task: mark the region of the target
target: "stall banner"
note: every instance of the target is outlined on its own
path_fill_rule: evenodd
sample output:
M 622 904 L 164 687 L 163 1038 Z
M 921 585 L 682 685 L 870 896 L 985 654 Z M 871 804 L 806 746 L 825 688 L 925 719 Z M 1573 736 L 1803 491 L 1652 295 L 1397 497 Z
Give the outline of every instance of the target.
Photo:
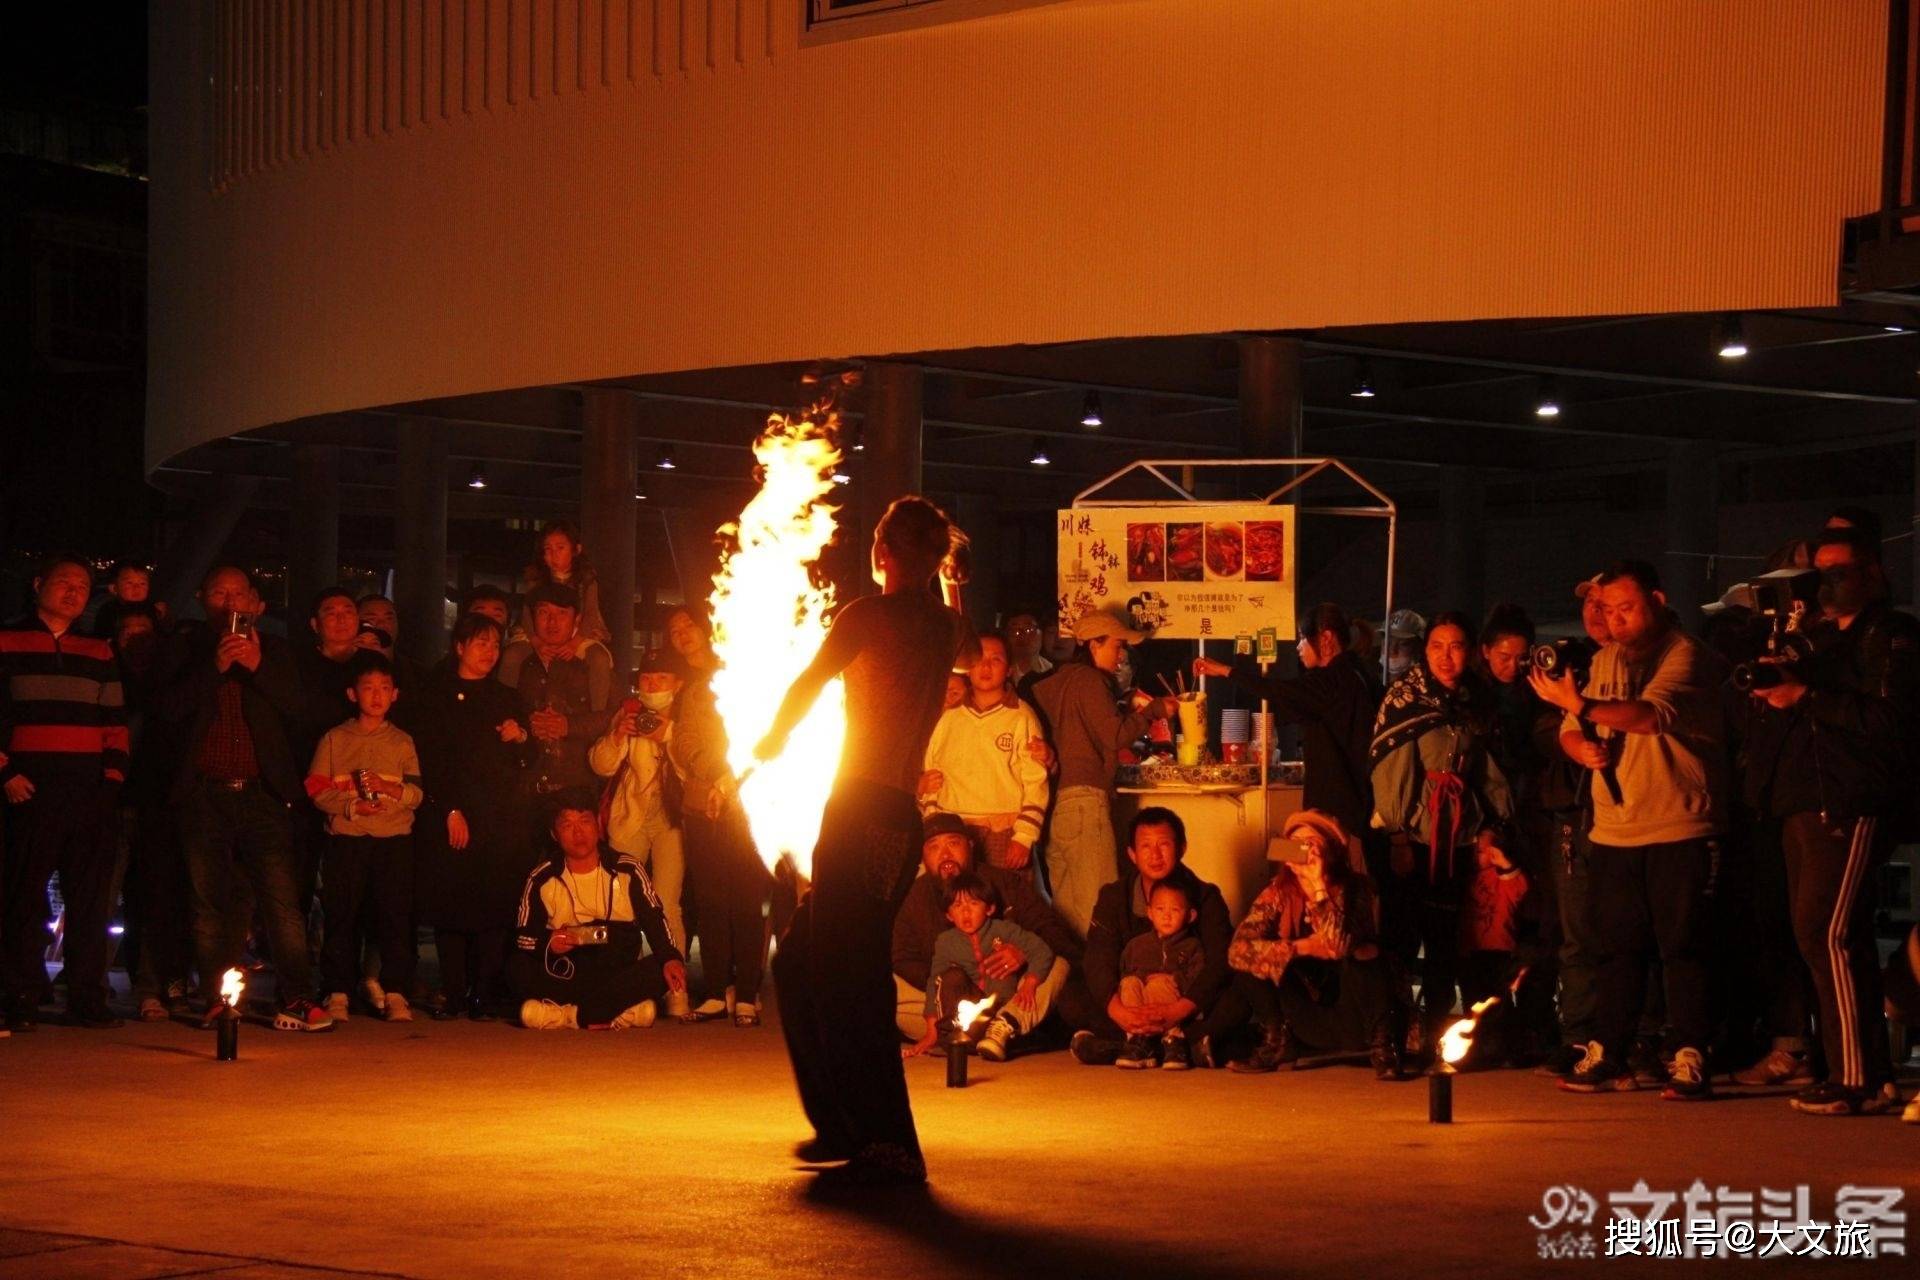
M 1100 608 L 1125 614 L 1134 626 L 1166 639 L 1226 639 L 1276 627 L 1280 638 L 1290 640 L 1295 636 L 1294 569 L 1296 508 L 1250 503 L 1212 506 L 1101 507 L 1061 510 L 1057 517 L 1058 604 L 1063 628 L 1069 628 L 1083 613 Z

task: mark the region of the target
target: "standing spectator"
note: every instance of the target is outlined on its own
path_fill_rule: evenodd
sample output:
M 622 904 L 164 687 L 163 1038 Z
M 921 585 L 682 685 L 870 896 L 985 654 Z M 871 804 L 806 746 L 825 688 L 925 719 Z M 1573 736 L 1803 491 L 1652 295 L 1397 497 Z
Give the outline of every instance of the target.
M 1890 608 L 1878 541 L 1858 527 L 1829 527 L 1813 539 L 1813 565 L 1821 573 L 1820 616 L 1804 632 L 1810 658 L 1771 666 L 1777 682 L 1755 686 L 1751 696 L 1768 709 L 1757 717 L 1747 752 L 1747 792 L 1777 824 L 1785 857 L 1792 922 L 1802 956 L 1812 974 L 1828 1077 L 1794 1097 L 1793 1108 L 1812 1115 L 1874 1114 L 1900 1106 L 1892 1081 L 1873 915 L 1872 878 L 1911 823 L 1916 724 L 1920 724 L 1920 622 Z
M 414 963 L 412 928 L 414 812 L 424 799 L 414 739 L 388 720 L 397 694 L 391 667 L 380 653 L 368 653 L 355 660 L 355 678 L 347 693 L 357 710 L 356 716 L 328 731 L 316 748 L 305 789 L 328 820 L 328 838 L 323 861 L 323 908 L 326 920 L 323 959 L 328 1014 L 337 1022 L 348 1017 L 348 994 L 359 968 L 357 922 L 363 909 L 369 909 L 385 987 L 382 1012 L 388 1021 L 412 1021 L 408 992 Z
M 1569 675 L 1555 679 L 1536 673 L 1531 680 L 1539 696 L 1566 711 L 1560 742 L 1567 756 L 1597 773 L 1612 765 L 1622 796 L 1617 803 L 1598 777 L 1590 786 L 1594 812 L 1591 842 L 1592 903 L 1599 984 L 1599 1035 L 1562 1088 L 1581 1093 L 1634 1089 L 1637 1084 L 1626 1057 L 1646 991 L 1648 954 L 1657 946 L 1675 1047 L 1666 1099 L 1697 1100 L 1712 1096 L 1704 1055 L 1712 1032 L 1706 953 L 1720 852 L 1724 726 L 1717 687 L 1722 674 L 1712 653 L 1678 628 L 1650 564 L 1622 560 L 1601 576 L 1598 587 L 1612 640 L 1596 655 L 1584 689 Z M 1598 726 L 1598 742 L 1581 733 L 1586 724 Z
M 668 641 L 691 673 L 674 708 L 669 755 L 683 790 L 682 832 L 696 911 L 705 998 L 682 1016 L 693 1022 L 732 1016 L 737 1027 L 759 1026 L 759 992 L 765 971 L 768 935 L 767 908 L 774 882 L 756 851 L 728 761 L 730 744 L 710 685 L 717 663 L 703 619 L 684 606 L 668 616 Z
M 459 607 L 459 615 L 478 614 L 488 617 L 498 623 L 502 631 L 504 648 L 506 636 L 510 629 L 510 600 L 506 592 L 489 584 L 479 584 L 470 589 L 461 600 Z
M 511 643 L 500 660 L 500 680 L 519 693 L 537 749 L 530 782 L 535 796 L 548 796 L 563 790 L 590 788 L 594 779 L 587 760 L 589 746 L 605 732 L 612 718 L 610 703 L 612 683 L 611 659 L 603 644 L 580 644 L 578 599 L 571 587 L 551 582 L 536 589 L 529 599 L 533 630 L 532 639 Z
M 1008 655 L 1008 680 L 1023 701 L 1032 703 L 1031 687 L 1054 669 L 1055 664 L 1043 654 L 1043 631 L 1036 616 L 1031 613 L 1016 613 L 1006 619 L 1004 625 Z
M 1413 850 L 1413 866 L 1391 868 L 1390 874 L 1410 877 L 1422 954 L 1420 1050 L 1427 1053 L 1455 1003 L 1461 898 L 1476 869 L 1475 848 L 1495 841 L 1496 832 L 1513 813 L 1507 781 L 1491 752 L 1494 719 L 1484 680 L 1473 670 L 1474 624 L 1459 612 L 1440 613 L 1429 623 L 1420 659 L 1389 687 L 1381 706 L 1370 751 L 1375 811 L 1384 830 L 1404 837 Z
M 74 631 L 91 593 L 92 568 L 76 556 L 56 555 L 43 562 L 32 581 L 35 610 L 0 630 L 0 743 L 4 743 L 0 782 L 9 810 L 9 839 L 4 891 L 6 1018 L 11 1031 L 32 1030 L 47 977 L 43 960 L 47 945 L 48 882 L 57 871 L 65 907 L 64 958 L 69 1018 L 77 1027 L 108 1028 L 120 1025 L 107 1008 L 108 926 L 112 909 L 118 826 L 117 795 L 129 764 L 121 675 L 109 643 Z
M 542 527 L 536 560 L 523 571 L 521 590 L 528 599 L 512 635 L 513 640 L 533 640 L 537 634 L 532 596 L 542 587 L 556 585 L 567 587 L 574 593 L 578 615 L 578 638 L 605 646 L 610 643 L 611 634 L 602 614 L 597 574 L 586 555 L 575 526 L 566 521 L 552 521 Z
M 1228 949 L 1234 930 L 1219 888 L 1199 879 L 1183 862 L 1187 846 L 1184 822 L 1170 810 L 1152 805 L 1137 812 L 1130 825 L 1127 852 L 1130 869 L 1101 889 L 1085 944 L 1084 971 L 1092 1002 L 1091 1025 L 1075 1033 L 1071 1048 L 1076 1059 L 1087 1066 L 1116 1063 L 1128 1038 L 1139 1036 L 1159 1040 L 1178 1027 L 1190 1036 L 1190 1064 L 1209 1068 L 1219 1064 L 1215 1046 L 1244 1019 L 1245 1010 L 1222 998 L 1229 982 Z M 1204 964 L 1178 999 L 1165 1003 L 1130 1005 L 1122 997 L 1123 955 L 1129 942 L 1154 930 L 1148 910 L 1156 887 L 1165 881 L 1181 886 L 1196 917 L 1192 927 L 1200 942 Z
M 319 592 L 311 605 L 309 623 L 315 643 L 299 648 L 302 680 L 310 703 L 305 717 L 303 750 L 309 753 L 321 736 L 355 712 L 348 694 L 354 671 L 354 660 L 359 654 L 379 647 L 379 637 L 370 630 L 362 631 L 357 602 L 352 592 L 344 586 L 331 586 Z
M 980 636 L 981 656 L 970 668 L 967 701 L 942 713 L 929 741 L 918 793 L 922 812 L 940 811 L 958 814 L 975 833 L 990 865 L 1032 874 L 1032 851 L 1038 841 L 1051 790 L 1047 769 L 1029 747 L 1044 737 L 1036 714 L 1014 694 L 1008 683 L 1007 643 L 1000 635 L 988 634 Z
M 1131 630 L 1110 612 L 1096 611 L 1085 614 L 1073 628 L 1079 647 L 1073 659 L 1034 685 L 1034 697 L 1049 727 L 1060 766 L 1046 857 L 1048 878 L 1055 904 L 1077 935 L 1087 936 L 1102 888 L 1112 882 L 1119 866 L 1110 808 L 1120 751 L 1144 733 L 1151 719 L 1171 717 L 1178 706 L 1173 698 L 1152 699 L 1135 691 L 1130 694 L 1131 709 L 1124 716 L 1117 707 L 1121 692 L 1113 680 L 1129 645 L 1145 640 L 1145 633 Z
M 451 665 L 430 676 L 415 713 L 420 729 L 417 742 L 426 797 L 416 829 L 416 854 L 424 863 L 425 912 L 434 929 L 444 1000 L 434 1017 L 491 1020 L 502 998 L 506 946 L 514 894 L 522 879 L 527 818 L 521 808 L 520 772 L 530 738 L 515 694 L 493 678 L 502 650 L 504 625 L 480 612 L 469 612 L 454 625 Z
M 684 682 L 678 658 L 658 649 L 647 652 L 636 678 L 635 700 L 617 711 L 608 730 L 589 750 L 589 763 L 596 775 L 609 779 L 604 803 L 606 839 L 615 853 L 635 859 L 647 869 L 662 902 L 670 939 L 677 948 L 684 949 L 686 936 L 681 901 L 686 872 L 681 825 L 682 781 L 668 754 L 674 729 L 673 708 Z M 683 1017 L 690 1013 L 685 992 L 669 993 L 667 1009 L 670 1016 Z
M 1283 835 L 1303 845 L 1304 855 L 1298 862 L 1283 863 L 1236 929 L 1228 954 L 1236 997 L 1245 1003 L 1262 1038 L 1250 1056 L 1229 1063 L 1229 1070 L 1245 1074 L 1291 1069 L 1303 1048 L 1326 1053 L 1367 1047 L 1376 1077 L 1389 1080 L 1400 1076 L 1400 1008 L 1390 965 L 1377 944 L 1375 898 L 1367 877 L 1353 873 L 1345 830 L 1333 815 L 1304 809 L 1288 820 Z
M 307 802 L 292 742 L 309 709 L 293 652 L 284 641 L 258 631 L 253 612 L 259 601 L 246 574 L 234 566 L 219 566 L 205 578 L 198 595 L 209 622 L 176 632 L 164 682 L 155 697 L 155 711 L 179 728 L 183 750 L 173 793 L 192 890 L 197 966 L 211 1019 L 220 1011 L 216 991 L 223 972 L 239 965 L 256 903 L 267 928 L 280 1008 L 273 1025 L 289 1031 L 329 1031 L 333 1020 L 312 999 L 312 973 L 291 806 Z
M 396 722 L 405 727 L 413 709 L 405 694 L 410 688 L 416 690 L 420 687 L 422 673 L 418 665 L 398 651 L 397 642 L 400 634 L 397 608 L 393 601 L 382 595 L 369 593 L 361 596 L 356 603 L 359 622 L 358 643 L 368 645 L 387 659 L 393 669 L 396 687 L 404 696 L 395 703 L 394 714 L 400 718 Z

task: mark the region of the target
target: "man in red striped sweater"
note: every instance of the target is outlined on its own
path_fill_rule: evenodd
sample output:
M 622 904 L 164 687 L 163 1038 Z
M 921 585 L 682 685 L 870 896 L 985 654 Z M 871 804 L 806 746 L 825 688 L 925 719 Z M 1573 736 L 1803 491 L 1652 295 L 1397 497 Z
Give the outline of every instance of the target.
M 7 994 L 7 1026 L 14 1031 L 32 1030 L 46 980 L 43 959 L 47 943 L 48 881 L 58 870 L 66 912 L 64 952 L 71 1022 L 91 1029 L 119 1026 L 108 1010 L 106 976 L 116 843 L 115 800 L 127 768 L 128 738 L 119 670 L 108 641 L 79 634 L 75 627 L 93 587 L 91 566 L 77 557 L 62 554 L 47 560 L 34 580 L 35 610 L 0 630 L 0 738 L 5 758 L 0 774 L 9 820 L 0 956 Z

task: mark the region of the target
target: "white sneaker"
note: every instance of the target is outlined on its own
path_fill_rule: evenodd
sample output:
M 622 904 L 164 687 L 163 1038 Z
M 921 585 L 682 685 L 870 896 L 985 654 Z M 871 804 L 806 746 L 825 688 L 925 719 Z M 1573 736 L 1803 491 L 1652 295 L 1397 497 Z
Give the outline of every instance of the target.
M 668 1016 L 677 1019 L 686 1019 L 690 1013 L 690 1001 L 686 991 L 671 991 L 667 994 L 665 1004 L 665 1011 Z
M 996 1017 L 989 1022 L 977 1047 L 978 1055 L 985 1060 L 996 1062 L 1005 1061 L 1008 1055 L 1008 1044 L 1016 1032 L 1007 1019 Z
M 361 985 L 362 994 L 370 1006 L 377 1011 L 385 1010 L 387 993 L 377 979 L 369 978 L 363 981 Z
M 413 1020 L 413 1016 L 408 999 L 397 991 L 385 994 L 384 1011 L 385 1019 L 390 1022 L 409 1022 Z
M 578 1029 L 577 1006 L 570 1004 L 562 1005 L 548 999 L 530 1000 L 524 1002 L 520 1010 L 520 1019 L 523 1026 L 529 1029 L 539 1030 Z
M 349 1018 L 349 996 L 343 992 L 329 993 L 325 1001 L 325 1008 L 329 1016 L 336 1022 L 346 1022 Z
M 610 1029 L 648 1028 L 655 1024 L 657 1013 L 657 1007 L 655 1001 L 647 1000 L 638 1003 L 619 1014 L 610 1025 Z

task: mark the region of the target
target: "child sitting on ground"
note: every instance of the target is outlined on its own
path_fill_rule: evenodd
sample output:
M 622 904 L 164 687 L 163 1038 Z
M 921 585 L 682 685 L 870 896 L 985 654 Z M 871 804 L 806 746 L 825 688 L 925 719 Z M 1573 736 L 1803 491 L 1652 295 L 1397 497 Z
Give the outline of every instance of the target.
M 1029 1033 L 1037 1022 L 1035 996 L 1041 975 L 1052 969 L 1054 954 L 1041 937 L 999 916 L 1003 906 L 996 888 L 971 871 L 958 873 L 943 888 L 943 905 L 951 926 L 935 938 L 926 1005 L 927 1029 L 920 1040 L 902 1050 L 907 1058 L 928 1052 L 939 1040 L 942 1027 L 953 1028 L 960 1001 L 990 998 L 993 1017 L 982 1030 L 978 1021 L 964 1031 L 970 1042 L 984 1042 L 982 1056 L 1004 1060 L 1008 1043 L 1015 1035 Z M 996 947 L 1013 946 L 1026 956 L 1026 966 L 1015 975 L 983 981 L 980 964 Z
M 1119 997 L 1122 1005 L 1130 1007 L 1167 1004 L 1189 997 L 1204 963 L 1203 948 L 1191 929 L 1197 914 L 1183 887 L 1167 880 L 1154 886 L 1146 908 L 1152 931 L 1139 934 L 1122 949 Z M 1115 1065 L 1123 1069 L 1143 1069 L 1155 1065 L 1156 1051 L 1162 1069 L 1183 1070 L 1191 1065 L 1184 1027 L 1175 1026 L 1163 1034 L 1157 1044 L 1148 1035 L 1130 1035 Z

